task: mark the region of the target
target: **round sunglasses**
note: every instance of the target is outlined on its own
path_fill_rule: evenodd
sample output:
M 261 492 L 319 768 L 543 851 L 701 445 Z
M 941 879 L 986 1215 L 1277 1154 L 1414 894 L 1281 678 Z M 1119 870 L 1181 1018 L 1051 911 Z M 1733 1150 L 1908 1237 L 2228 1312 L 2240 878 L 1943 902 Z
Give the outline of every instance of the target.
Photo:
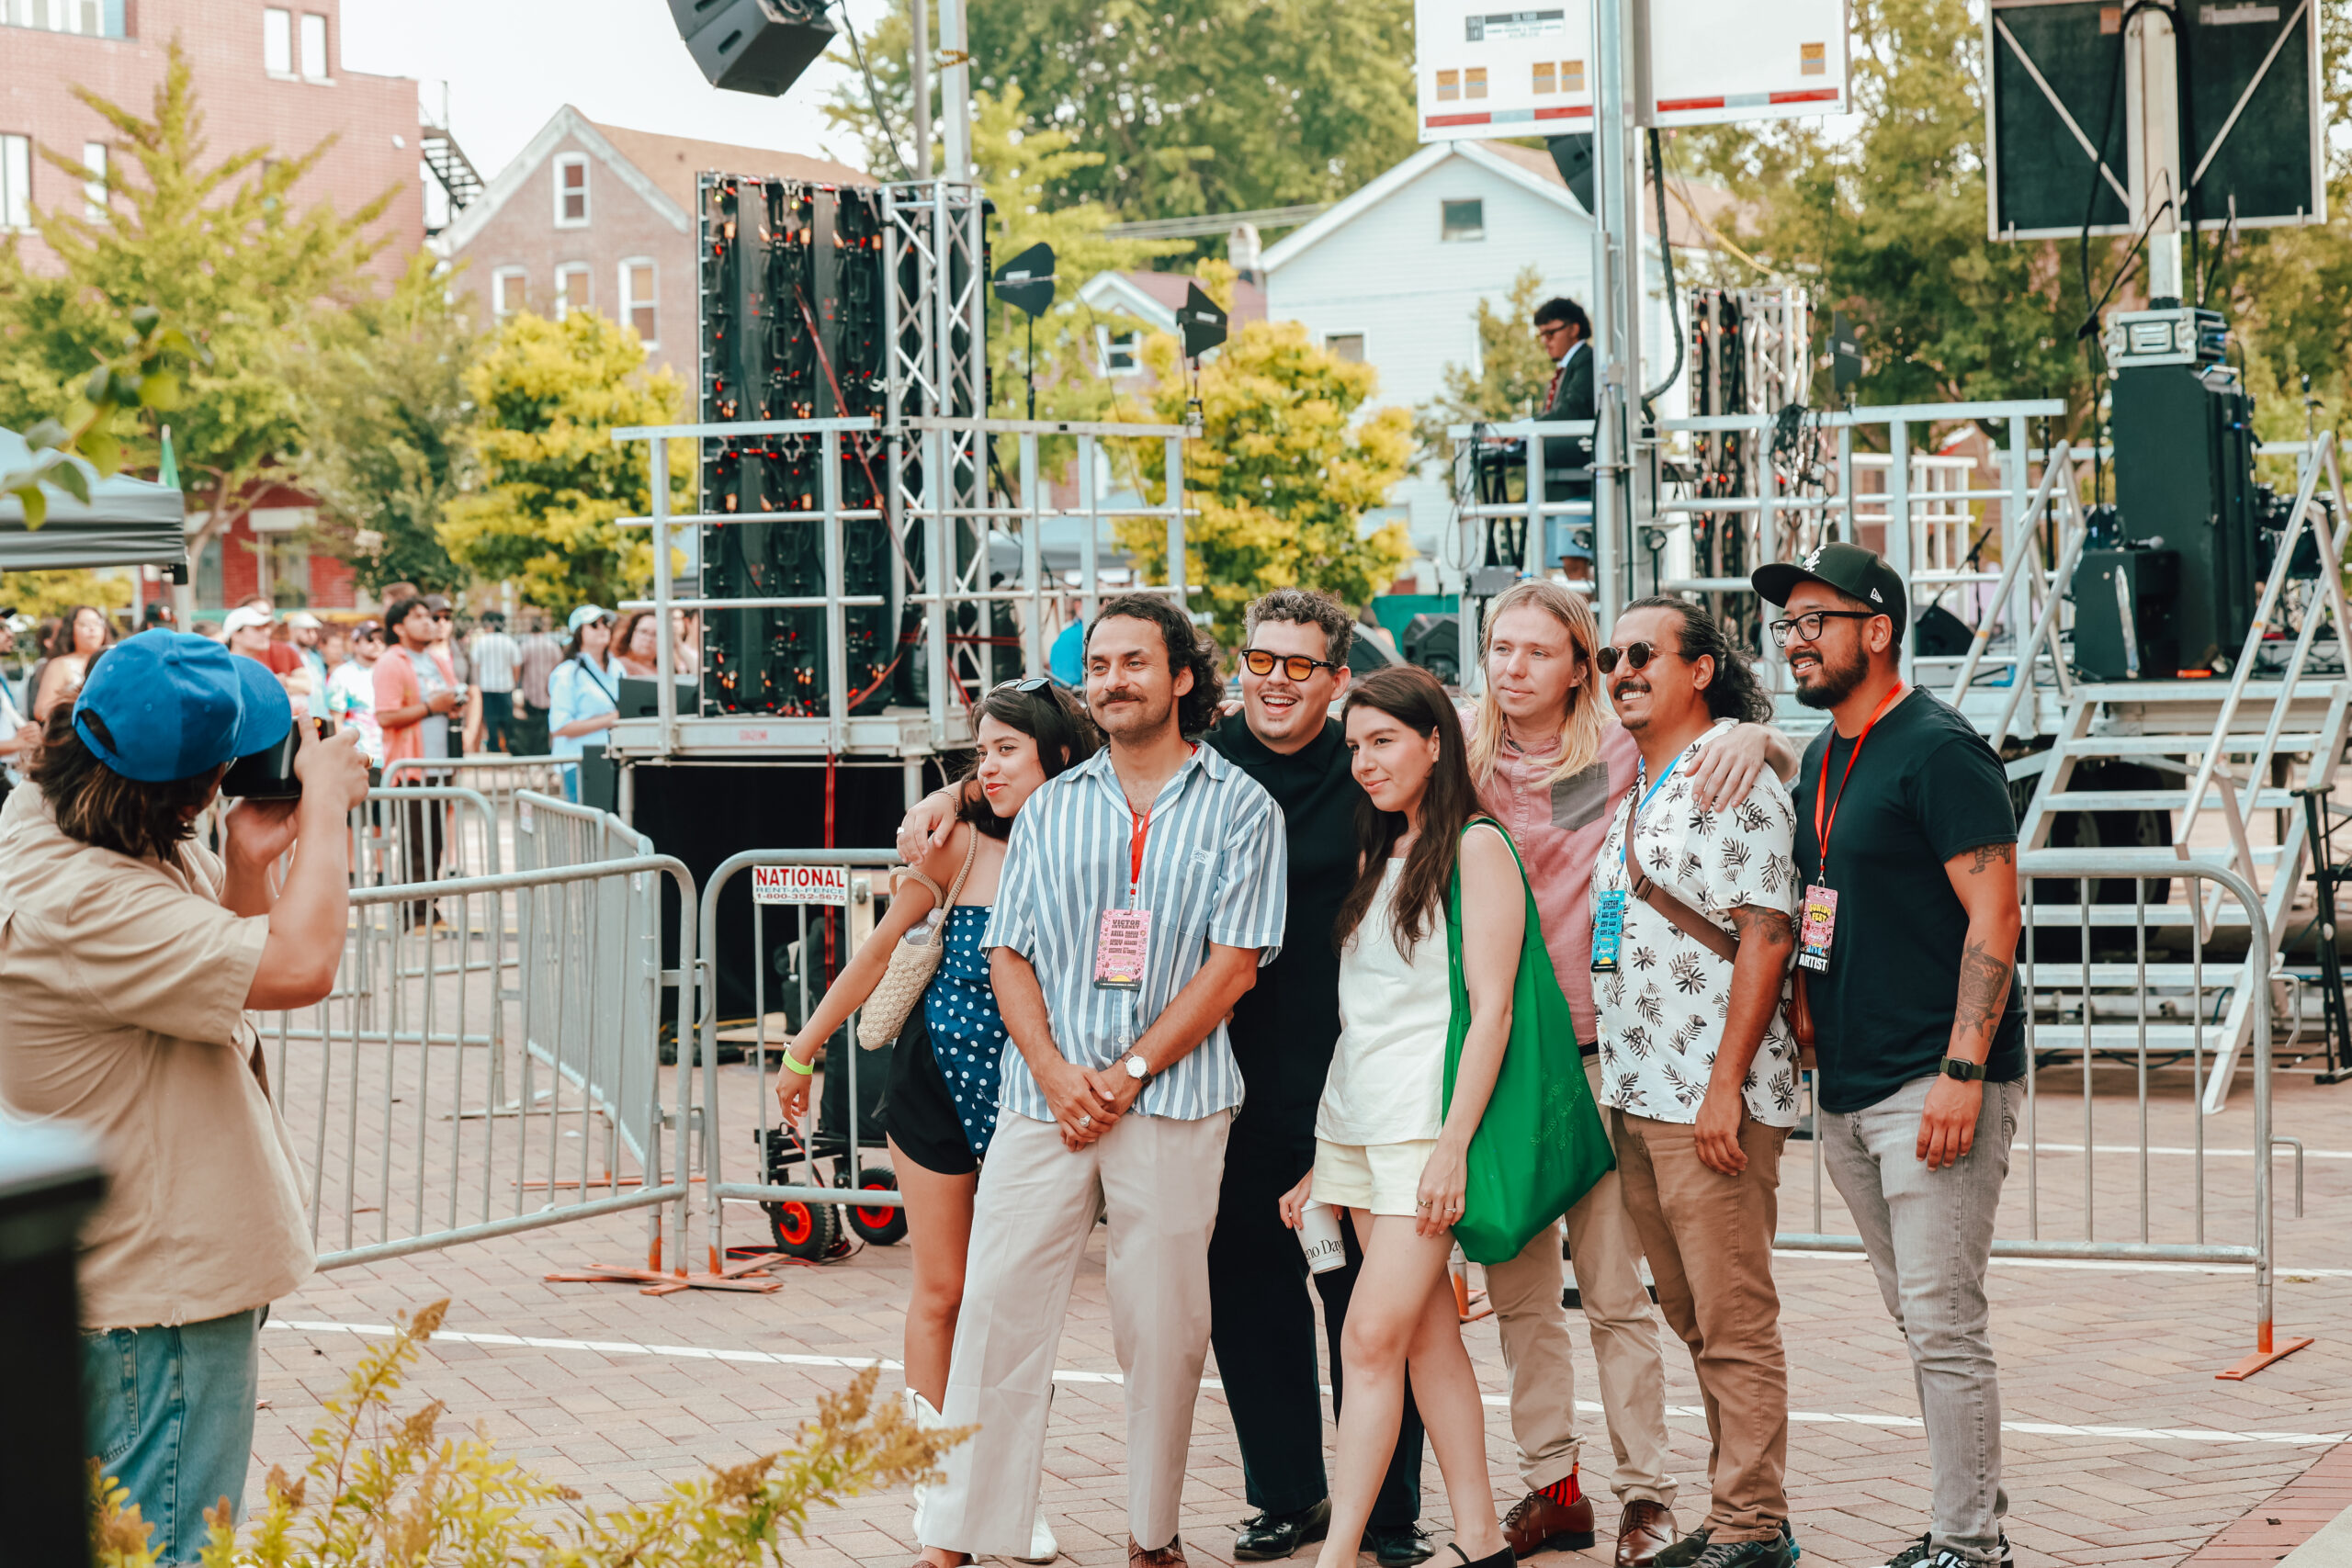
M 1653 658 L 1673 656 L 1676 650 L 1658 647 L 1645 640 L 1634 641 L 1621 650 L 1613 645 L 1603 645 L 1595 651 L 1594 660 L 1599 671 L 1605 675 L 1614 671 L 1621 660 L 1631 670 L 1637 671 L 1645 668 Z

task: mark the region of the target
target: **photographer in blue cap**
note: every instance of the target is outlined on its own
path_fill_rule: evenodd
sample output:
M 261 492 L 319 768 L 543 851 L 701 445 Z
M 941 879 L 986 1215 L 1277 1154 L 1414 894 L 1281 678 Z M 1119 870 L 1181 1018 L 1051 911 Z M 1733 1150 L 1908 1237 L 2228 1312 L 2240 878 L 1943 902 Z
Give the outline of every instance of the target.
M 303 1283 L 314 1262 L 300 1173 L 248 1010 L 311 1008 L 331 992 L 347 927 L 348 812 L 367 799 L 367 771 L 353 732 L 326 742 L 293 721 L 287 693 L 266 667 L 198 637 L 155 628 L 127 639 L 95 658 L 76 701 L 52 709 L 29 778 L 0 812 L 0 1103 L 14 1116 L 74 1121 L 100 1139 L 109 1173 L 108 1197 L 80 1236 L 85 1450 L 128 1491 L 161 1562 L 195 1562 L 207 1536 L 203 1512 L 223 1501 L 241 1517 L 254 1423 L 259 1330 L 270 1303 Z M 300 797 L 243 800 L 226 814 L 220 855 L 195 841 L 198 818 L 215 801 L 232 761 L 257 753 L 289 754 Z M 291 853 L 275 889 L 270 870 Z

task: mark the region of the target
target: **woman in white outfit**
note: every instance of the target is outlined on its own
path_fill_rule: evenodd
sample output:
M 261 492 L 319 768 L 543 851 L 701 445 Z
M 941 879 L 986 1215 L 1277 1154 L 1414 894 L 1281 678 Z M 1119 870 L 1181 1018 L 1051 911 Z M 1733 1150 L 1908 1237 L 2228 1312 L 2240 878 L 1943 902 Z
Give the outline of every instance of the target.
M 1526 918 L 1523 883 L 1504 830 L 1478 812 L 1459 720 L 1441 684 L 1425 671 L 1406 665 L 1378 671 L 1352 688 L 1343 712 L 1354 777 L 1366 792 L 1358 807 L 1359 876 L 1338 919 L 1341 1030 L 1317 1115 L 1314 1168 L 1281 1202 L 1285 1222 L 1296 1227 L 1309 1201 L 1350 1208 L 1365 1258 L 1340 1342 L 1346 1391 L 1331 1486 L 1331 1520 L 1317 1568 L 1350 1568 L 1359 1542 L 1398 1433 L 1407 1374 L 1443 1476 L 1457 1534 L 1450 1550 L 1473 1568 L 1510 1568 L 1513 1558 L 1498 1521 L 1486 1459 L 1483 1403 L 1464 1346 L 1448 1269 L 1454 1224 L 1464 1211 L 1467 1154 L 1504 1056 Z M 1461 965 L 1470 1008 L 1450 1106 L 1442 1090 L 1453 1012 L 1447 900 L 1457 868 L 1461 878 Z

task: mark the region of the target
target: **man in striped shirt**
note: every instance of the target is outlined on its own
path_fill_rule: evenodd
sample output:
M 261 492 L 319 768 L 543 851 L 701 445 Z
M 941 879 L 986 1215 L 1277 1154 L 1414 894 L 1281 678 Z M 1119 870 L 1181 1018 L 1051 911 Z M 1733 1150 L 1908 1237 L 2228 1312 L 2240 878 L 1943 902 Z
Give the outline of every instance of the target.
M 1018 1051 L 1005 1057 L 999 1126 L 982 1172 L 944 1413 L 950 1426 L 981 1425 L 988 1436 L 949 1455 L 946 1482 L 926 1504 L 922 1540 L 931 1562 L 1028 1551 L 1038 1492 L 1054 1360 L 1070 1287 L 1099 1212 L 1108 1218 L 1106 1270 L 1115 1341 L 1126 1385 L 1130 1564 L 1182 1565 L 1176 1524 L 1210 1325 L 1207 1247 L 1217 1207 L 1227 1133 L 1243 1089 L 1223 1020 L 1280 948 L 1286 912 L 1286 845 L 1283 815 L 1262 786 L 1195 738 L 1214 722 L 1221 689 L 1212 653 L 1180 608 L 1153 594 L 1112 599 L 1090 628 L 1086 654 L 1087 705 L 1109 739 L 1106 749 L 1043 785 L 1016 817 L 986 939 L 1003 1021 Z

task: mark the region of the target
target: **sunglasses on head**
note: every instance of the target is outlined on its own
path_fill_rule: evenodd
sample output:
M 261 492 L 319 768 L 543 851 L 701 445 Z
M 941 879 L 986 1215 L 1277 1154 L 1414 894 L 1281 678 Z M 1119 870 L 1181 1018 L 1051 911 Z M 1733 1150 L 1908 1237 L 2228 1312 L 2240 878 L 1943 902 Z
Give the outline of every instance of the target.
M 1659 648 L 1645 640 L 1634 642 L 1621 649 L 1611 645 L 1601 646 L 1595 652 L 1595 663 L 1603 675 L 1613 672 L 1621 660 L 1632 671 L 1641 671 L 1655 657 L 1666 657 L 1676 650 Z
M 1264 649 L 1247 649 L 1239 654 L 1241 664 L 1250 674 L 1261 677 L 1270 676 L 1279 664 L 1287 678 L 1295 682 L 1309 680 L 1317 670 L 1339 671 L 1343 667 L 1337 663 L 1297 655 L 1282 656 Z
M 1001 682 L 991 689 L 992 693 L 1012 690 L 1024 694 L 1033 694 L 1056 684 L 1050 676 L 1039 676 Z

